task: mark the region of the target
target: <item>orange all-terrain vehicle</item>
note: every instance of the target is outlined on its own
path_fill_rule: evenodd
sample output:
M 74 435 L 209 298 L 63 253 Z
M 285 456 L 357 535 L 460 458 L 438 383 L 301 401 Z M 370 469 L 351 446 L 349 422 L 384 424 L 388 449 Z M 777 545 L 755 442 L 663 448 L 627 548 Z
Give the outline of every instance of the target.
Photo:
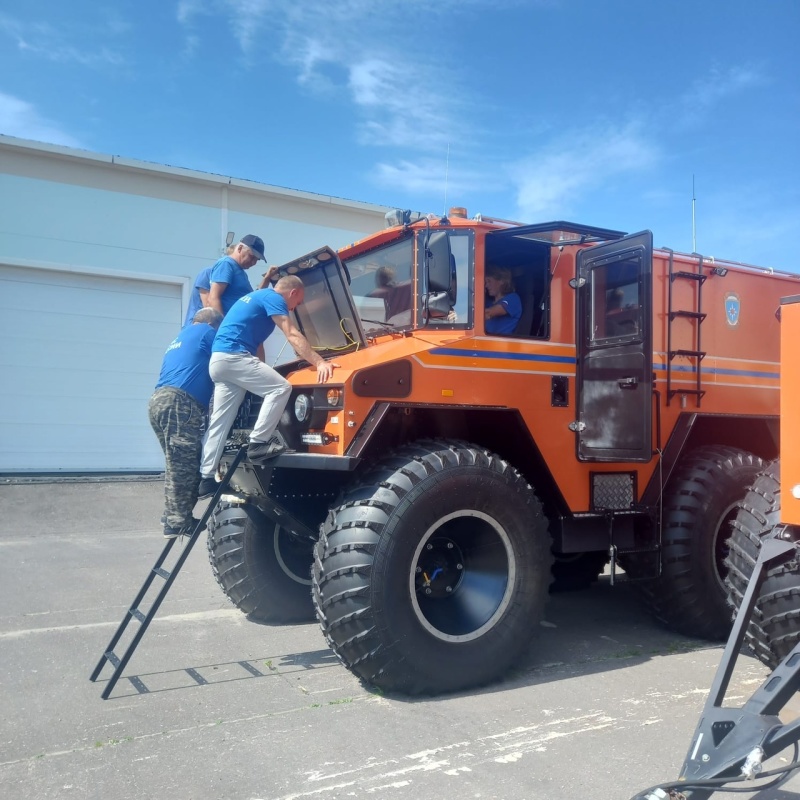
M 209 523 L 208 547 L 215 575 L 230 600 L 256 620 L 280 622 L 318 617 L 329 644 L 349 670 L 386 690 L 419 693 L 460 689 L 496 678 L 526 647 L 541 618 L 550 586 L 585 586 L 610 564 L 612 577 L 620 563 L 659 619 L 687 634 L 723 639 L 731 626 L 724 582 L 730 519 L 756 474 L 778 451 L 780 297 L 797 293 L 798 276 L 654 248 L 650 231 L 632 234 L 563 222 L 523 225 L 467 215 L 454 208 L 445 219 L 396 211 L 386 229 L 336 252 L 325 247 L 281 267 L 281 274 L 299 274 L 305 285 L 305 302 L 294 312 L 296 323 L 316 349 L 339 364 L 331 384 L 317 385 L 315 371 L 297 360 L 278 367 L 294 388 L 279 428 L 292 450 L 264 468 L 240 461 Z M 518 300 L 512 327 L 500 335 L 486 317 L 498 274 Z M 245 442 L 261 399 L 247 396 L 234 427 L 221 471 L 232 464 L 235 446 Z

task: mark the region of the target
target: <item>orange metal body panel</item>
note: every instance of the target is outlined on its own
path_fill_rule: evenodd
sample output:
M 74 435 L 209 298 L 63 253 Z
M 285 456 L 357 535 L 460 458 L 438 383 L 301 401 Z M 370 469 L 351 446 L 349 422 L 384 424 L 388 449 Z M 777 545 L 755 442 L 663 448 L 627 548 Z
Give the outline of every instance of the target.
M 357 397 L 350 384 L 356 370 L 402 358 L 412 363 L 412 394 L 397 404 L 474 405 L 518 409 L 571 511 L 580 512 L 590 509 L 589 472 L 637 472 L 640 493 L 659 464 L 655 454 L 649 463 L 581 463 L 576 456 L 576 436 L 567 426 L 575 420 L 576 332 L 575 290 L 570 287 L 578 245 L 551 249 L 551 269 L 558 262 L 551 284 L 550 340 L 510 338 L 483 334 L 484 233 L 496 227 L 485 223 L 453 219 L 449 227 L 471 227 L 475 232 L 475 330 L 418 331 L 407 337 L 378 336 L 366 349 L 338 357 L 334 382 L 345 386 L 345 411 L 330 418 L 326 429 L 339 441 L 312 452 L 345 454 L 378 399 Z M 790 277 L 729 265 L 726 276 L 711 274 L 711 264 L 704 263 L 703 310 L 708 314 L 702 325 L 702 349 L 708 353 L 700 364 L 703 391 L 702 414 L 773 415 L 779 414 L 779 353 L 780 325 L 775 316 L 781 297 L 795 292 L 799 282 Z M 666 388 L 669 283 L 668 253 L 656 251 L 653 258 L 653 369 L 660 405 L 661 431 L 654 431 L 653 444 L 667 442 L 682 412 L 698 410 L 696 397 L 677 395 L 668 403 Z M 672 389 L 695 387 L 697 362 L 678 356 L 672 361 Z M 697 282 L 675 280 L 673 284 L 673 308 L 696 309 Z M 672 322 L 672 349 L 694 349 L 694 320 L 679 319 Z M 551 376 L 569 376 L 569 407 L 551 406 Z M 397 236 L 396 228 L 355 244 L 339 253 L 343 260 Z M 675 254 L 673 268 L 685 271 L 697 270 L 697 258 Z M 735 321 L 726 315 L 726 299 L 736 294 L 740 310 Z M 302 385 L 313 381 L 313 371 L 303 370 L 290 376 L 292 383 Z M 794 342 L 800 341 L 800 313 L 796 322 L 783 321 L 784 333 L 794 324 Z M 798 452 L 797 479 L 800 484 L 800 456 Z M 800 380 L 795 370 L 795 385 L 800 393 Z
M 782 486 L 781 499 L 781 518 L 783 523 L 800 525 L 800 360 L 798 356 L 798 346 L 800 342 L 800 298 L 792 298 L 795 302 L 787 302 L 781 308 L 781 399 L 780 403 L 781 419 L 781 482 Z

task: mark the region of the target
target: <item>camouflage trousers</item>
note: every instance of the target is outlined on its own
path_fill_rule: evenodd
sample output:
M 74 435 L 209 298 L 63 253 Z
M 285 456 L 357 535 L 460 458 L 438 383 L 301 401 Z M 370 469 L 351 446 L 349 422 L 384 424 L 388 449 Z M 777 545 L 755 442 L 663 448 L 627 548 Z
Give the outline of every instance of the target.
M 193 508 L 197 501 L 200 462 L 206 410 L 190 395 L 179 389 L 168 387 L 157 388 L 149 402 L 149 420 L 165 455 L 165 526 L 179 528 L 191 521 Z

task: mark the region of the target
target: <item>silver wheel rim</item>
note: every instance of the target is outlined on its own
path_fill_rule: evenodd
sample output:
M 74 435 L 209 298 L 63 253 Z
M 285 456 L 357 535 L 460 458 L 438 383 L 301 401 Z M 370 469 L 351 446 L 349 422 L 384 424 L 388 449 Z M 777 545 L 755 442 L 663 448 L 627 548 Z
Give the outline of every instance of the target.
M 303 578 L 297 573 L 297 569 L 288 564 L 281 549 L 281 526 L 277 523 L 274 528 L 273 539 L 273 547 L 276 559 L 281 569 L 290 579 L 299 584 L 303 585 L 312 586 L 312 581 L 310 575 L 310 561 L 305 565 L 309 577 Z M 292 554 L 287 552 L 290 556 Z

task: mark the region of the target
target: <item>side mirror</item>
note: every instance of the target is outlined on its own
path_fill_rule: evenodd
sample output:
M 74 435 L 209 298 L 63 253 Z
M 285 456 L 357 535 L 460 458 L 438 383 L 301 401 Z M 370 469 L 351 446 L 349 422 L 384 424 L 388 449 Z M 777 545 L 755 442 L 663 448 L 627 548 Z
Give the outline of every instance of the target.
M 451 254 L 448 231 L 436 231 L 430 235 L 425 256 L 425 261 L 427 269 L 428 285 L 428 292 L 451 292 L 452 273 L 451 268 Z
M 423 303 L 424 308 L 432 319 L 440 319 L 447 318 L 452 308 L 452 303 L 448 293 L 442 292 L 430 293 L 424 298 Z

